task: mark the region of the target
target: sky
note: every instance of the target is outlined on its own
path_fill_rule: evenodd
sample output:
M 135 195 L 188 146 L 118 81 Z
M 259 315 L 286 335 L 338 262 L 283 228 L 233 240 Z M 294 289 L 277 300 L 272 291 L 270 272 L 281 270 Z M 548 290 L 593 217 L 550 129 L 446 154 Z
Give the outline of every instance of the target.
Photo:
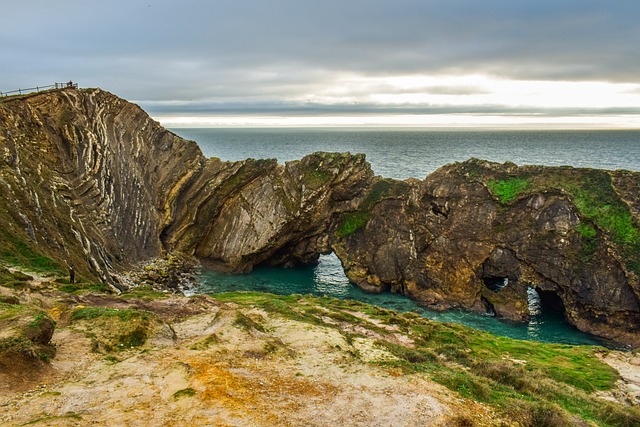
M 0 92 L 72 80 L 82 87 L 99 87 L 136 103 L 166 126 L 481 126 L 589 128 L 594 127 L 640 127 L 640 0 L 563 0 L 224 0 L 109 0 L 0 0 L 3 19 L 0 28 Z

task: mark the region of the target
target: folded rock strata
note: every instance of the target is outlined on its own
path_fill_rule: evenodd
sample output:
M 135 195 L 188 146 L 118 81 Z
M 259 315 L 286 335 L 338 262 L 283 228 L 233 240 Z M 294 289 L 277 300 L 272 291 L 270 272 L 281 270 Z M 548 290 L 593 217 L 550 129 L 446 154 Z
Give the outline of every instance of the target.
M 137 106 L 99 89 L 67 89 L 2 100 L 0 111 L 0 255 L 5 264 L 46 263 L 62 272 L 72 265 L 78 273 L 121 288 L 118 275 L 140 262 L 174 251 L 190 255 L 218 271 L 246 273 L 259 264 L 290 266 L 316 262 L 320 253 L 337 253 L 351 282 L 371 292 L 399 292 L 433 308 L 490 311 L 503 318 L 522 321 L 530 316 L 529 299 L 534 291 L 544 305 L 564 311 L 568 321 L 580 329 L 625 344 L 640 347 L 640 238 L 638 231 L 640 204 L 640 173 L 633 172 L 498 164 L 475 160 L 445 166 L 422 180 L 399 181 L 375 177 L 363 155 L 344 153 L 316 153 L 282 165 L 273 160 L 248 160 L 233 162 L 204 158 L 196 143 L 185 140 L 163 128 Z

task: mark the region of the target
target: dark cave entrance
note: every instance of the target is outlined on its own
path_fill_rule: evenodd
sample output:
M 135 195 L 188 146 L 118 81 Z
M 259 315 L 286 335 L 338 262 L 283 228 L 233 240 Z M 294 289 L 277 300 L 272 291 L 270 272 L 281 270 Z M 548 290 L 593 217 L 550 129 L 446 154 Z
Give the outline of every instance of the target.
M 543 290 L 531 287 L 528 290 L 529 310 L 531 315 L 539 315 L 543 313 L 564 317 L 566 312 L 565 306 L 561 298 L 556 291 L 550 290 Z
M 540 299 L 541 310 L 548 310 L 555 313 L 564 315 L 566 310 L 564 304 L 562 300 L 555 291 L 544 291 L 536 289 Z
M 488 277 L 483 277 L 483 282 L 485 286 L 489 289 L 494 292 L 499 292 L 508 285 L 509 281 L 508 277 L 502 277 L 490 276 Z

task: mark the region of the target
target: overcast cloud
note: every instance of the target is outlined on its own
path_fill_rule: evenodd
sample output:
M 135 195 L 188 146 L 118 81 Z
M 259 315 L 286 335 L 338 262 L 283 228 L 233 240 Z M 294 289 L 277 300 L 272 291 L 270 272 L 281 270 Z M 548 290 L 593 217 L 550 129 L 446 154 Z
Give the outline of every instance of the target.
M 3 18 L 0 27 L 1 56 L 0 87 L 2 91 L 72 79 L 84 87 L 99 87 L 140 104 L 153 114 L 236 114 L 439 114 L 443 113 L 540 114 L 620 114 L 635 118 L 640 114 L 640 3 L 636 0 L 596 1 L 430 0 L 251 0 L 247 1 L 89 0 L 0 0 Z M 603 91 L 596 94 L 602 102 L 589 102 L 566 95 L 562 102 L 544 101 L 542 95 L 529 99 L 527 90 L 517 94 L 521 102 L 505 98 L 513 90 L 494 85 L 501 81 L 518 82 L 525 89 L 530 82 L 548 82 L 549 98 L 564 83 L 598 82 Z

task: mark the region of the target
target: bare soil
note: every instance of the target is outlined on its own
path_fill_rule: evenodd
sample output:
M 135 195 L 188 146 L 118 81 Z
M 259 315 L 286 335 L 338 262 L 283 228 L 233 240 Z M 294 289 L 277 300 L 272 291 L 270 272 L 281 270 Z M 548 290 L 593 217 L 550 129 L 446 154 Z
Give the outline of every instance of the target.
M 156 301 L 125 301 L 103 296 L 71 297 L 70 305 L 83 303 L 116 307 L 138 307 L 154 312 L 170 326 L 157 329 L 144 346 L 109 353 L 92 351 L 91 337 L 65 319 L 67 310 L 51 303 L 48 312 L 59 321 L 52 341 L 57 345 L 57 355 L 51 362 L 27 366 L 4 367 L 0 374 L 0 424 L 10 426 L 30 425 L 63 426 L 107 425 L 131 426 L 383 426 L 508 425 L 487 407 L 461 397 L 421 375 L 406 375 L 399 369 L 381 367 L 372 362 L 395 357 L 373 345 L 373 338 L 358 338 L 349 344 L 338 330 L 270 316 L 266 313 L 221 303 L 209 298 L 172 298 Z M 257 321 L 263 331 L 237 324 L 238 312 Z

